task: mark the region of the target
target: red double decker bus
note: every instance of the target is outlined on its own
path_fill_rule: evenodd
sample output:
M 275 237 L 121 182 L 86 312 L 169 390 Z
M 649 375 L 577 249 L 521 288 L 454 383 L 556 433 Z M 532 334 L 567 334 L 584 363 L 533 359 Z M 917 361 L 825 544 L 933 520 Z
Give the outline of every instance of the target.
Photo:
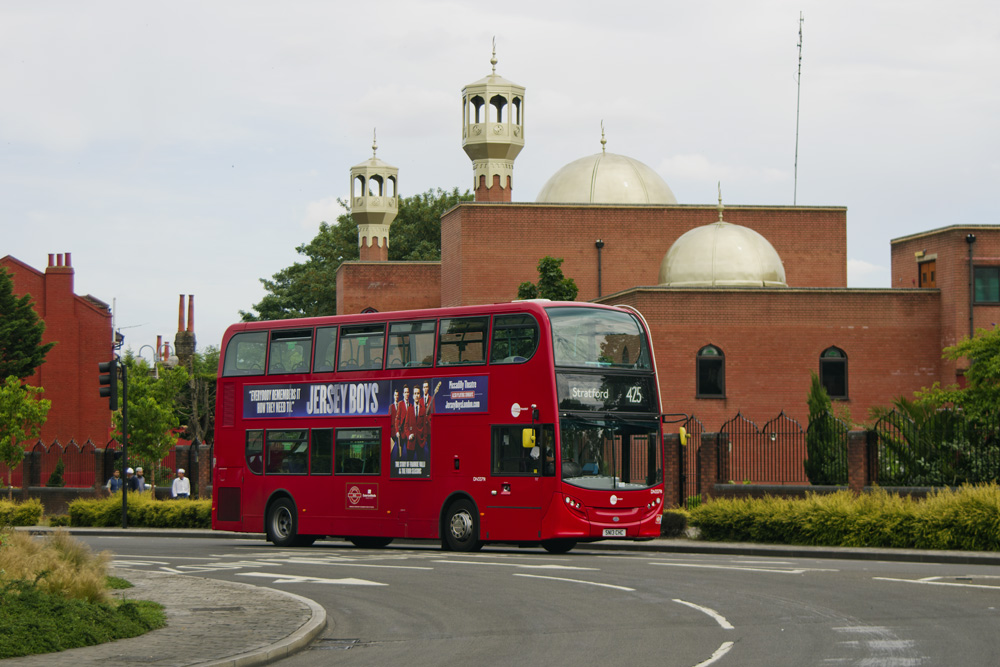
M 659 536 L 664 495 L 658 386 L 647 324 L 638 312 L 626 308 L 541 300 L 492 305 L 235 324 L 224 333 L 218 380 L 213 471 L 213 529 L 264 533 L 277 546 L 309 545 L 320 536 L 344 537 L 360 547 L 383 547 L 396 538 L 438 539 L 446 550 L 472 551 L 489 542 L 540 545 L 552 552 L 566 552 L 578 543 L 606 539 L 647 539 Z

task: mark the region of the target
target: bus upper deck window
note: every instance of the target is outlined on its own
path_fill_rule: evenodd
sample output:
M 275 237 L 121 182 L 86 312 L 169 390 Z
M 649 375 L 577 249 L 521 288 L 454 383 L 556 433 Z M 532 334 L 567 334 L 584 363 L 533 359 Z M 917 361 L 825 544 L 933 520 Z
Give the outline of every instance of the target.
M 223 377 L 264 375 L 268 335 L 268 331 L 239 332 L 231 337 L 226 347 L 223 368 Z
M 510 315 L 498 315 L 494 317 L 490 354 L 490 363 L 494 364 L 503 363 L 523 363 L 532 357 L 537 349 L 539 337 L 539 327 L 534 318 L 529 314 L 514 314 Z
M 312 343 L 312 329 L 300 329 L 296 330 L 272 331 L 271 336 L 268 364 L 268 374 L 281 374 L 304 373 L 308 372 L 311 359 Z
M 337 371 L 347 371 L 381 369 L 383 365 L 383 356 L 385 337 L 385 323 L 369 325 L 345 326 L 341 328 Z
M 331 372 L 335 369 L 337 332 L 337 326 L 332 327 L 321 327 L 316 329 L 315 357 L 313 365 L 313 372 L 317 373 L 324 372 Z
M 489 321 L 489 317 L 442 319 L 440 323 L 438 353 L 438 365 L 453 365 L 484 364 L 486 359 L 486 344 Z
M 399 322 L 390 324 L 387 353 L 387 368 L 419 367 L 432 366 L 434 362 L 434 351 L 436 322 L 432 320 L 415 322 Z

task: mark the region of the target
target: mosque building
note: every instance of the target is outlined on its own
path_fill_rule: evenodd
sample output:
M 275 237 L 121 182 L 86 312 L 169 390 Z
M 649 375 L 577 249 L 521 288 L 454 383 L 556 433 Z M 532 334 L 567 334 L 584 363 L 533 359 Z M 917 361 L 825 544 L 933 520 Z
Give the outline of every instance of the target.
M 961 384 L 966 363 L 942 360 L 942 349 L 969 335 L 974 328 L 992 328 L 1000 318 L 1000 225 L 951 224 L 891 241 L 891 288 L 847 288 L 847 210 L 841 206 L 739 206 L 707 205 L 679 204 L 670 188 L 654 170 L 634 158 L 607 152 L 602 130 L 601 152 L 569 162 L 550 178 L 533 203 L 513 200 L 514 162 L 524 145 L 525 89 L 497 75 L 495 54 L 492 73 L 462 89 L 462 143 L 473 164 L 475 201 L 460 203 L 442 215 L 440 262 L 387 262 L 388 230 L 396 214 L 398 170 L 375 156 L 352 168 L 351 211 L 359 226 L 360 261 L 344 262 L 337 272 L 337 314 L 504 302 L 515 299 L 520 282 L 537 280 L 537 262 L 545 255 L 563 259 L 562 271 L 579 285 L 578 300 L 634 306 L 650 324 L 664 412 L 693 414 L 712 430 L 739 413 L 762 423 L 782 412 L 806 426 L 810 371 L 817 373 L 833 399 L 857 421 L 866 421 L 869 409 L 933 384 Z

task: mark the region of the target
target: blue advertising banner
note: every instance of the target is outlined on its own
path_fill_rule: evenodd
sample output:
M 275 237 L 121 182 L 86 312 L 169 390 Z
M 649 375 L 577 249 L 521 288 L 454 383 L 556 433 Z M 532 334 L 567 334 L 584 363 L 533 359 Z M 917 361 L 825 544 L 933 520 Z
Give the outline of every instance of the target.
M 324 416 L 336 416 L 387 415 L 389 403 L 389 381 L 366 381 L 360 382 L 287 384 L 283 385 L 249 386 L 244 388 L 243 409 L 243 419 L 284 417 L 297 418 Z

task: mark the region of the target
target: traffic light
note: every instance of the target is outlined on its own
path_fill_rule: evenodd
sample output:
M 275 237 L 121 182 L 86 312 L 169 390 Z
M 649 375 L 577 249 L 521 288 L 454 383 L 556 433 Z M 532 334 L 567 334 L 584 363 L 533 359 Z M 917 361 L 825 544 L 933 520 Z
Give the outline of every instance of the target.
M 111 361 L 99 363 L 99 372 L 102 374 L 99 376 L 100 390 L 100 396 L 109 398 L 109 409 L 113 411 L 118 410 L 118 367 L 116 358 Z

